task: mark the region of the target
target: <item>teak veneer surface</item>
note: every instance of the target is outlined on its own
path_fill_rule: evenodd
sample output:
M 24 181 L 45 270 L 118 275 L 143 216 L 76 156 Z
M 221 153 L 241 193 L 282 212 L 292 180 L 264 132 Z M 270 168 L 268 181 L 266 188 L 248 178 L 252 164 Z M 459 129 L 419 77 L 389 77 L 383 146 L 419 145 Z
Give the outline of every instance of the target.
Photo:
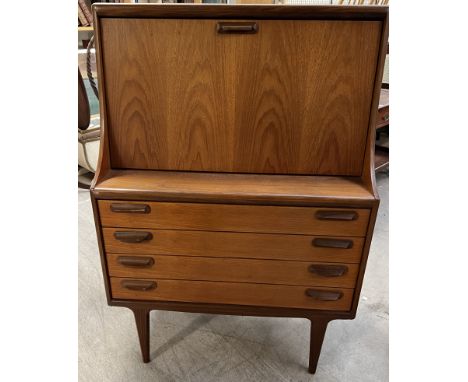
M 349 211 L 357 214 L 357 218 L 351 221 L 319 220 L 315 215 L 322 211 L 341 211 L 346 210 L 341 208 L 329 208 L 241 205 L 234 205 L 199 203 L 140 202 L 134 204 L 147 204 L 150 208 L 150 213 L 116 213 L 111 210 L 111 206 L 120 203 L 120 201 L 98 200 L 99 211 L 103 227 L 117 227 L 194 230 L 270 233 L 280 233 L 322 235 L 353 236 L 365 236 L 369 219 L 370 209 L 348 209 Z
M 102 18 L 100 27 L 105 85 L 111 168 L 257 173 L 337 175 L 361 176 L 363 165 L 382 23 L 378 21 L 288 20 L 259 20 L 257 34 L 220 34 L 215 30 L 219 20 Z
M 364 238 L 354 237 L 334 237 L 334 239 L 352 240 L 352 247 L 348 249 L 317 247 L 312 245 L 313 240 L 320 237 L 315 236 L 301 235 L 266 234 L 225 232 L 193 231 L 177 230 L 143 230 L 150 232 L 154 236 L 151 240 L 138 243 L 128 243 L 117 240 L 114 236 L 115 232 L 123 230 L 118 228 L 103 228 L 103 235 L 105 250 L 110 253 L 131 254 L 163 254 L 197 256 L 245 258 L 313 261 L 359 263 L 361 256 L 364 242 Z
M 219 258 L 154 255 L 145 255 L 145 257 L 154 259 L 154 264 L 148 267 L 133 267 L 122 265 L 117 260 L 124 255 L 114 254 L 107 254 L 109 272 L 110 276 L 138 278 L 173 279 L 198 280 L 229 282 L 242 282 L 293 285 L 337 287 L 354 288 L 359 268 L 358 264 L 339 264 L 348 268 L 343 276 L 327 277 L 318 275 L 309 271 L 308 267 L 314 264 L 322 266 L 337 266 L 337 264 L 292 261 Z
M 282 204 L 308 204 L 346 202 L 361 204 L 372 204 L 375 200 L 373 194 L 367 189 L 358 177 L 307 176 L 295 175 L 234 174 L 167 171 L 111 170 L 107 173 L 105 178 L 97 184 L 94 190 L 95 194 L 101 198 L 107 198 L 114 199 L 131 194 L 134 200 L 209 201 L 231 203 L 247 203 L 264 202 Z
M 111 289 L 113 298 L 136 300 L 152 300 L 230 304 L 300 308 L 345 311 L 350 309 L 353 295 L 353 289 L 320 287 L 314 288 L 323 291 L 338 291 L 344 294 L 338 301 L 327 301 L 317 300 L 306 295 L 307 287 L 301 286 L 241 283 L 201 281 L 171 280 L 150 279 L 157 283 L 157 288 L 147 291 L 137 291 L 125 289 L 120 282 L 130 279 L 110 277 Z M 136 280 L 146 280 L 140 278 Z
M 356 313 L 379 203 L 373 166 L 377 112 L 388 39 L 388 7 L 364 6 L 261 6 L 136 4 L 128 5 L 94 4 L 94 12 L 102 130 L 99 162 L 91 192 L 108 305 L 129 307 L 134 313 L 144 362 L 150 362 L 149 311 L 156 309 L 201 313 L 307 318 L 311 320 L 309 372 L 315 373 L 328 322 L 335 319 L 353 319 Z M 217 33 L 218 22 L 257 24 L 249 33 Z M 356 221 L 318 221 L 317 210 L 340 211 L 339 219 L 349 218 L 351 210 L 359 214 Z M 313 247 L 311 241 L 318 245 L 354 245 L 347 249 Z M 156 261 L 150 269 L 129 269 L 129 265 L 150 266 L 146 258 Z M 330 277 L 342 273 L 344 264 L 349 267 L 347 276 Z M 112 203 L 121 203 L 119 212 L 109 210 Z M 317 286 L 345 282 L 346 287 Z M 307 264 L 315 275 L 304 274 Z M 133 204 L 148 204 L 143 209 Z

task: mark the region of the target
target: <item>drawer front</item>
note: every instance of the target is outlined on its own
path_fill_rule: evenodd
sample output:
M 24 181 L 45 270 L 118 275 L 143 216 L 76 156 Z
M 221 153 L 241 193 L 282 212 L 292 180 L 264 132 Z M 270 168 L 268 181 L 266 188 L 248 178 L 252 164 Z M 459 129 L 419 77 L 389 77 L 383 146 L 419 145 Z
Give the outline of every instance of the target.
M 194 203 L 133 202 L 99 200 L 99 210 L 102 226 L 107 227 L 121 227 L 223 231 L 273 233 L 309 234 L 315 235 L 362 236 L 366 234 L 370 210 L 364 209 L 267 206 L 233 205 Z
M 110 253 L 135 254 L 165 254 L 195 256 L 270 259 L 296 260 L 334 262 L 359 263 L 365 238 L 349 237 L 342 237 L 271 234 L 174 230 L 150 230 L 111 228 L 104 228 L 103 233 L 106 252 Z M 128 238 L 119 236 L 122 233 L 145 232 L 151 233 L 145 239 L 138 242 L 129 242 Z
M 344 175 L 361 176 L 382 24 L 378 21 L 282 20 L 245 20 L 249 25 L 256 24 L 256 33 L 219 33 L 220 20 L 135 19 L 103 18 L 101 22 L 101 39 L 107 101 L 107 115 L 112 128 L 108 130 L 112 167 L 121 168 L 223 172 Z M 235 27 L 240 21 L 226 21 Z
M 354 288 L 359 268 L 358 264 L 343 264 L 272 260 L 258 260 L 238 259 L 155 255 L 133 256 L 118 254 L 107 254 L 109 276 L 138 278 L 173 279 L 260 283 L 294 285 Z
M 170 301 L 208 303 L 245 305 L 275 307 L 283 307 L 345 311 L 350 310 L 354 290 L 342 288 L 311 288 L 300 286 L 219 282 L 147 279 L 130 279 L 111 277 L 111 292 L 114 299 L 144 300 L 153 301 Z

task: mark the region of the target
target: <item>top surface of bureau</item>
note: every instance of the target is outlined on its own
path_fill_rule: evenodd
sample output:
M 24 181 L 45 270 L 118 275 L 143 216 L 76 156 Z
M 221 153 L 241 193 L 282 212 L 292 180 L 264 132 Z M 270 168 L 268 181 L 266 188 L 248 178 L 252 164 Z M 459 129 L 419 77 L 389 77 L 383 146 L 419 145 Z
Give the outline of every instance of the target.
M 350 13 L 345 20 L 330 16 L 306 20 L 275 20 L 274 17 L 288 17 L 289 8 L 257 11 L 258 7 L 226 11 L 222 8 L 211 7 L 198 11 L 193 7 L 154 7 L 146 14 L 138 13 L 138 6 L 120 14 L 115 11 L 106 16 L 103 10 L 99 27 L 110 161 L 110 168 L 125 169 L 230 172 L 268 174 L 361 175 L 363 165 L 382 28 L 381 20 L 363 20 L 359 14 Z M 219 24 L 223 22 L 235 27 L 243 24 L 255 25 L 256 33 L 219 33 Z M 307 18 L 307 11 L 301 17 L 297 10 L 296 18 Z M 166 19 L 163 13 L 175 13 Z

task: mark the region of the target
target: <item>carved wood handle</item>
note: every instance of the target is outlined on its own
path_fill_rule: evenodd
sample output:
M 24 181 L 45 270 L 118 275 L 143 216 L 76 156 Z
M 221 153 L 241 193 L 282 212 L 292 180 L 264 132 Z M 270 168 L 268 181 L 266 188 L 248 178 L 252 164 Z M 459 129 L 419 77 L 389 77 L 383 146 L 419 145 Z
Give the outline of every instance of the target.
M 124 265 L 122 266 L 139 267 L 148 267 L 153 265 L 155 260 L 151 257 L 147 257 L 127 256 L 119 256 L 117 260 L 119 264 Z
M 349 249 L 353 247 L 353 241 L 351 240 L 345 239 L 323 238 L 316 238 L 312 241 L 312 245 L 315 247 L 333 248 L 338 249 Z
M 233 33 L 257 33 L 258 29 L 258 26 L 256 22 L 217 22 L 217 32 L 222 34 Z
M 148 291 L 156 288 L 157 287 L 157 283 L 153 281 L 133 280 L 125 280 L 121 281 L 121 286 L 126 289 L 130 290 L 141 291 Z
M 305 293 L 309 297 L 322 301 L 336 301 L 342 298 L 344 294 L 340 291 L 334 292 L 336 291 L 320 290 L 308 288 Z
M 149 205 L 148 204 L 126 203 L 112 203 L 110 207 L 112 212 L 121 213 L 150 213 L 151 210 Z
M 318 210 L 315 215 L 317 219 L 322 220 L 347 221 L 351 221 L 355 220 L 359 217 L 358 216 L 357 212 L 353 211 L 336 211 Z
M 338 277 L 342 276 L 347 273 L 348 269 L 348 267 L 344 265 L 333 265 L 317 264 L 313 264 L 309 266 L 309 272 L 325 277 Z
M 151 232 L 143 231 L 115 231 L 114 234 L 115 239 L 127 243 L 138 243 L 142 242 L 146 240 L 150 240 L 154 237 L 153 236 Z

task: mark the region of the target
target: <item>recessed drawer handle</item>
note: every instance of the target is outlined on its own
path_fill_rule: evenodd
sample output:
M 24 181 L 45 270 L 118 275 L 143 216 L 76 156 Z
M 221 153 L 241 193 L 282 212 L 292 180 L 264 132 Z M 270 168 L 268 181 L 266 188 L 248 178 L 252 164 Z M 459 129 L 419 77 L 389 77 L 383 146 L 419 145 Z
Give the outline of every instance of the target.
M 353 246 L 353 241 L 351 240 L 344 239 L 322 238 L 316 238 L 312 241 L 312 245 L 315 247 L 333 248 L 336 249 L 351 249 Z
M 115 239 L 127 243 L 139 243 L 145 241 L 150 240 L 154 237 L 153 236 L 151 232 L 143 231 L 115 231 L 114 234 Z
M 121 282 L 121 286 L 126 289 L 130 290 L 141 291 L 148 291 L 156 288 L 157 287 L 157 283 L 153 281 L 133 280 L 124 280 Z
M 151 257 L 146 257 L 124 256 L 119 256 L 117 260 L 119 264 L 120 264 L 124 266 L 137 267 L 148 267 L 153 265 L 155 260 Z
M 258 26 L 256 22 L 217 22 L 217 32 L 222 34 L 233 33 L 256 33 L 258 30 Z
M 357 212 L 353 211 L 334 211 L 318 210 L 315 215 L 317 219 L 322 220 L 347 221 L 351 221 L 355 220 L 359 217 L 358 216 Z
M 121 213 L 146 213 L 144 214 L 150 213 L 151 210 L 149 205 L 147 204 L 125 203 L 112 203 L 110 207 L 112 212 Z
M 348 267 L 343 265 L 330 265 L 314 264 L 309 266 L 309 272 L 325 277 L 337 277 L 342 276 L 347 273 L 348 269 Z
M 310 289 L 310 288 L 305 290 L 307 291 L 305 292 L 307 296 L 318 300 L 325 301 L 336 301 L 342 298 L 344 294 L 340 291 L 334 292 L 336 291 L 323 291 L 325 290 Z

